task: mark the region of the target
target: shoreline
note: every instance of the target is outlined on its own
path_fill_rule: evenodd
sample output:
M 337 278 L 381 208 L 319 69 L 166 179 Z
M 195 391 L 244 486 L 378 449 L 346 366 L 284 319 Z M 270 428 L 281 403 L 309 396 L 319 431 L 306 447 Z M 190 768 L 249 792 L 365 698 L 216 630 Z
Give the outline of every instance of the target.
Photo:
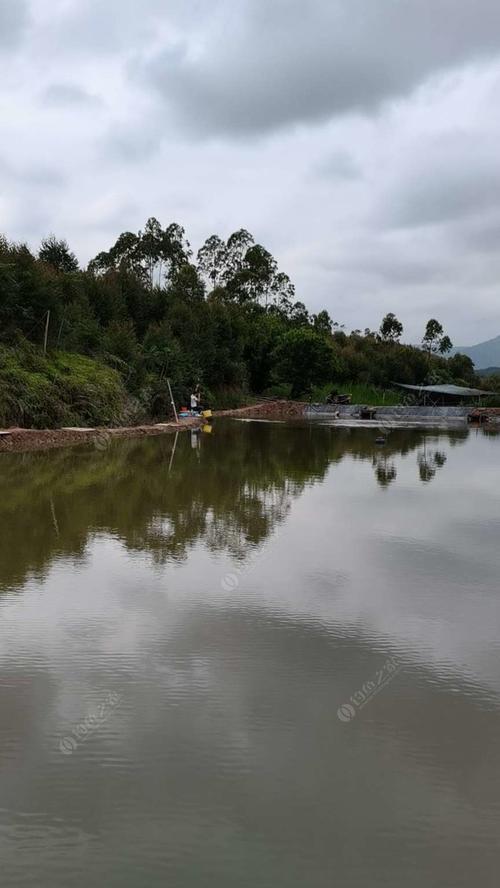
M 190 417 L 177 422 L 173 421 L 125 427 L 99 427 L 85 428 L 27 429 L 19 427 L 0 429 L 0 453 L 21 453 L 41 451 L 93 443 L 99 449 L 104 449 L 111 439 L 128 439 L 157 436 L 202 428 L 206 421 L 201 417 Z M 268 405 L 258 404 L 233 410 L 213 412 L 213 417 L 245 415 L 256 410 L 265 410 Z
M 386 425 L 402 428 L 444 429 L 449 428 L 477 428 L 467 423 L 467 410 L 460 416 L 427 415 L 413 416 L 397 416 L 397 409 L 388 410 L 382 406 L 375 408 L 381 414 L 372 420 L 361 420 L 350 411 L 341 411 L 340 416 L 334 417 L 332 408 L 323 411 L 313 410 L 308 402 L 269 401 L 230 410 L 213 411 L 213 418 L 225 417 L 286 420 L 295 419 L 305 419 L 323 424 L 332 422 L 340 427 L 357 427 L 374 428 Z M 111 439 L 150 437 L 197 429 L 206 424 L 202 417 L 191 417 L 178 422 L 172 421 L 147 425 L 120 427 L 37 429 L 11 428 L 0 431 L 0 453 L 20 453 L 41 451 L 90 443 L 95 445 L 97 449 L 104 449 Z M 490 408 L 485 411 L 490 415 L 490 428 L 500 426 L 500 409 Z

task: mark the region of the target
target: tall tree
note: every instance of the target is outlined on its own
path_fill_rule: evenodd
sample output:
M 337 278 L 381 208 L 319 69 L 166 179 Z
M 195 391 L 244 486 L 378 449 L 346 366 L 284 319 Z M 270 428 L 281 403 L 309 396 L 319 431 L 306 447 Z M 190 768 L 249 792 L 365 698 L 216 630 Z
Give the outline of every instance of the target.
M 453 346 L 449 337 L 445 335 L 442 325 L 435 319 L 430 319 L 427 323 L 424 336 L 422 340 L 422 345 L 429 355 L 438 353 L 445 354 L 451 350 Z
M 312 316 L 312 320 L 314 328 L 317 332 L 325 334 L 331 334 L 332 332 L 333 323 L 327 310 L 322 310 L 317 314 Z
M 203 277 L 207 278 L 212 289 L 214 289 L 224 283 L 229 265 L 229 255 L 227 245 L 219 236 L 214 234 L 207 239 L 198 252 L 197 257 L 198 270 Z
M 381 339 L 387 342 L 398 342 L 403 333 L 403 325 L 397 318 L 394 313 L 390 312 L 383 318 L 379 332 Z
M 38 255 L 39 259 L 51 266 L 60 273 L 69 273 L 78 271 L 79 266 L 78 261 L 74 253 L 72 253 L 66 240 L 62 239 L 58 239 L 53 235 L 42 240 Z

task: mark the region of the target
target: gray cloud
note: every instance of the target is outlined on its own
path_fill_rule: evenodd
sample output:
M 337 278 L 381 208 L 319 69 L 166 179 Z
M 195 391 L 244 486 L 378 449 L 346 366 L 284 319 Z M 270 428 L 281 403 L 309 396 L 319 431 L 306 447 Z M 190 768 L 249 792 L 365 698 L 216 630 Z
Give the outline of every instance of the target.
M 409 169 L 405 170 L 403 178 L 392 186 L 392 192 L 384 197 L 385 208 L 388 212 L 389 221 L 398 227 L 428 225 L 459 219 L 500 205 L 500 168 L 498 162 L 498 146 L 496 137 L 492 146 L 486 136 L 482 139 L 473 138 L 467 133 L 456 131 L 443 138 L 422 144 L 420 155 L 416 151 Z
M 158 20 L 166 17 L 164 0 L 142 0 L 139 9 L 135 0 L 84 0 L 68 0 L 56 20 L 47 22 L 46 41 L 55 36 L 58 45 L 63 41 L 62 51 L 67 47 L 72 53 L 76 52 L 87 55 L 106 55 L 124 50 L 131 51 L 153 40 L 158 27 Z
M 498 255 L 500 244 L 500 212 L 496 208 L 493 212 L 472 220 L 467 220 L 464 224 L 457 226 L 453 234 L 455 243 L 457 248 L 467 253 L 472 250 L 480 253 L 493 254 Z M 500 205 L 500 201 L 497 201 L 497 207 Z
M 1 0 L 0 5 L 0 46 L 9 47 L 16 45 L 22 36 L 28 24 L 28 13 L 26 0 Z
M 85 106 L 83 105 L 95 106 L 101 104 L 101 100 L 96 96 L 88 92 L 77 84 L 65 83 L 54 83 L 46 87 L 42 94 L 42 102 L 50 106 Z
M 113 161 L 115 160 L 126 163 L 142 163 L 160 151 L 163 134 L 159 121 L 149 119 L 143 122 L 140 128 L 131 123 L 117 123 L 112 126 L 102 142 L 101 149 L 104 156 Z
M 346 151 L 334 151 L 315 165 L 313 170 L 314 174 L 322 178 L 329 179 L 342 179 L 353 180 L 362 178 L 362 168 L 353 156 Z
M 35 163 L 28 166 L 24 166 L 10 162 L 0 155 L 0 181 L 8 179 L 15 182 L 19 186 L 57 188 L 63 187 L 65 181 L 65 177 L 60 171 L 51 166 Z
M 11 238 L 37 244 L 51 230 L 65 235 L 83 263 L 115 241 L 121 230 L 138 230 L 149 216 L 184 223 L 195 251 L 213 230 L 225 237 L 243 225 L 271 250 L 296 284 L 298 297 L 313 311 L 325 307 L 349 328 L 377 327 L 387 310 L 399 314 L 409 340 L 417 341 L 429 316 L 438 316 L 454 341 L 474 342 L 500 331 L 499 275 L 500 175 L 498 166 L 500 77 L 500 7 L 495 0 L 271 0 L 143 0 L 31 0 L 27 3 L 0 0 L 0 103 L 3 110 L 0 167 L 2 231 Z
M 146 66 L 147 75 L 184 122 L 198 132 L 240 135 L 270 131 L 291 124 L 325 120 L 335 114 L 376 108 L 384 99 L 403 95 L 436 72 L 500 52 L 500 7 L 495 0 L 421 0 L 309 0 L 306 9 L 300 0 L 235 0 L 231 6 L 215 6 L 224 10 L 201 40 L 193 39 L 161 51 Z

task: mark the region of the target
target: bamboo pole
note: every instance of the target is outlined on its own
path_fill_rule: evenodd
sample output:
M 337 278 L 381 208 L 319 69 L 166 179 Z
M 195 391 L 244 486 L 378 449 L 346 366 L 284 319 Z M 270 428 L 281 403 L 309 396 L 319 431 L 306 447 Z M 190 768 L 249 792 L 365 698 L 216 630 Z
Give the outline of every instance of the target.
M 171 379 L 167 378 L 167 382 L 169 390 L 171 402 L 173 409 L 176 422 L 178 423 L 178 416 L 173 396 L 170 380 Z
M 177 430 L 174 443 L 171 455 L 168 472 L 170 474 L 172 467 L 176 451 L 177 444 L 179 435 L 179 433 Z
M 50 310 L 48 310 L 47 315 L 45 330 L 44 341 L 44 355 L 46 354 L 47 350 L 47 345 L 49 328 L 50 320 Z

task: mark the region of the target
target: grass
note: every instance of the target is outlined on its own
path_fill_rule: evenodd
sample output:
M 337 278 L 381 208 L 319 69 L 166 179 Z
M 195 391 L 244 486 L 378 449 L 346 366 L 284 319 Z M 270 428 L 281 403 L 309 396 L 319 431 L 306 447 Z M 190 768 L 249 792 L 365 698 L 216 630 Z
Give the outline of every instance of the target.
M 17 348 L 0 346 L 0 426 L 17 425 L 24 427 L 39 428 L 85 425 L 93 426 L 110 424 L 119 421 L 123 414 L 126 402 L 126 394 L 121 378 L 117 372 L 95 360 L 81 355 L 57 352 L 44 356 L 40 350 L 27 343 Z
M 331 392 L 335 389 L 342 394 L 350 394 L 352 403 L 360 405 L 375 406 L 385 405 L 390 406 L 397 406 L 403 403 L 403 394 L 390 389 L 382 389 L 372 385 L 349 382 L 347 383 L 329 383 L 323 386 L 315 388 L 312 393 L 312 401 L 319 403 L 323 403 Z

